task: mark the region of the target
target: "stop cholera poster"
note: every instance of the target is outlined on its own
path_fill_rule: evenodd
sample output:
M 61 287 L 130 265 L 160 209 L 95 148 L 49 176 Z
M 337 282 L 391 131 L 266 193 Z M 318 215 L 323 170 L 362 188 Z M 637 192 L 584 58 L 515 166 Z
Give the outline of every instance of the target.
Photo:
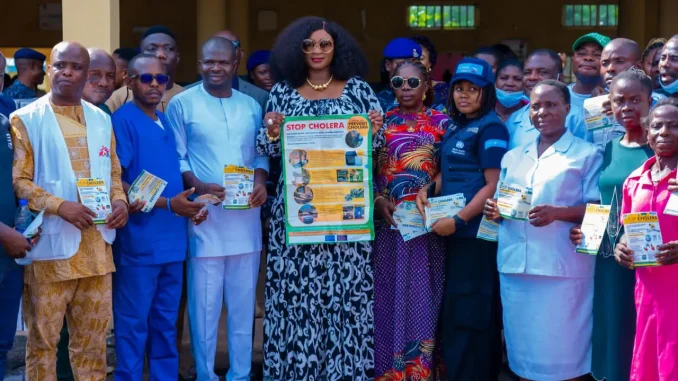
M 332 243 L 369 241 L 374 238 L 374 227 L 372 217 L 372 127 L 368 116 L 362 115 L 341 115 L 310 117 L 286 117 L 282 130 L 284 193 L 286 217 L 286 243 L 291 244 Z

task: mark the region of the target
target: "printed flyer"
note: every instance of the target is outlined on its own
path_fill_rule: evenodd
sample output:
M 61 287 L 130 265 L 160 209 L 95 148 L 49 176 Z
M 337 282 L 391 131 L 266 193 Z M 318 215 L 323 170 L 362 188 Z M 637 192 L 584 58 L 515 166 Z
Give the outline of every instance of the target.
M 425 206 L 426 222 L 426 229 L 430 230 L 435 222 L 443 218 L 451 218 L 464 208 L 466 205 L 466 200 L 462 192 L 454 195 L 429 198 L 429 202 L 430 206 Z
M 372 215 L 372 125 L 367 115 L 334 115 L 313 117 L 287 117 L 282 127 L 281 140 L 284 165 L 283 172 L 285 188 L 284 193 L 286 217 L 286 243 L 291 244 L 332 243 L 370 241 L 375 237 Z
M 483 216 L 476 238 L 491 242 L 498 242 L 498 237 L 499 223 L 495 221 L 489 220 Z
M 584 102 L 585 123 L 592 141 L 595 145 L 604 150 L 608 142 L 626 133 L 624 127 L 618 124 L 613 116 L 604 114 L 603 103 L 609 100 L 608 94 L 596 97 L 587 99 Z
M 670 196 L 667 204 L 663 213 L 674 216 L 678 216 L 678 193 L 674 192 L 672 192 Z
M 398 225 L 398 229 L 400 232 L 402 237 L 405 242 L 425 234 L 428 232 L 424 225 L 424 221 L 422 216 L 419 212 L 414 202 L 402 202 L 396 206 L 396 210 L 393 215 L 394 220 Z
M 167 182 L 159 178 L 144 170 L 134 181 L 131 185 L 128 194 L 130 202 L 134 202 L 138 200 L 146 203 L 141 211 L 147 213 L 152 210 L 160 197 L 167 184 Z
M 611 210 L 611 206 L 609 205 L 587 204 L 585 215 L 581 227 L 583 238 L 581 242 L 576 248 L 576 252 L 585 254 L 596 255 L 602 242 L 607 226 Z
M 650 212 L 646 213 L 630 213 L 623 216 L 624 229 L 628 247 L 634 251 L 634 265 L 637 267 L 652 266 L 657 266 L 656 255 L 658 251 L 657 247 L 663 243 L 658 220 L 657 212 Z
M 95 224 L 105 224 L 106 219 L 112 212 L 108 189 L 103 179 L 83 178 L 79 178 L 76 183 L 81 203 L 97 214 L 97 215 L 93 220 Z
M 249 199 L 254 187 L 254 170 L 246 167 L 231 165 L 224 166 L 223 185 L 225 189 L 225 198 L 222 205 L 224 209 L 246 209 L 250 208 L 249 203 Z
M 525 188 L 515 184 L 509 185 L 500 183 L 497 205 L 501 217 L 508 219 L 526 221 L 528 220 L 529 210 L 531 209 L 532 193 L 532 188 Z

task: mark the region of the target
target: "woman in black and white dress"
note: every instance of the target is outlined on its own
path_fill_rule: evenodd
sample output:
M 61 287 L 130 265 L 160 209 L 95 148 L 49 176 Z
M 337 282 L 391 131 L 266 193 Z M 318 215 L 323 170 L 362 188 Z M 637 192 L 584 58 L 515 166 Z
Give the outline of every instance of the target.
M 363 381 L 372 379 L 374 370 L 373 327 L 373 273 L 371 265 L 372 246 L 370 242 L 333 244 L 289 245 L 285 242 L 285 218 L 283 180 L 282 176 L 277 185 L 278 194 L 272 206 L 266 278 L 266 310 L 264 324 L 264 379 L 268 381 L 314 380 L 333 381 L 344 380 Z M 280 128 L 286 116 L 304 116 L 369 114 L 375 133 L 383 124 L 381 108 L 374 92 L 362 78 L 367 72 L 368 63 L 357 43 L 341 26 L 318 17 L 307 17 L 295 21 L 280 34 L 271 53 L 271 69 L 277 83 L 271 90 L 262 129 L 258 137 L 258 150 L 273 160 L 281 160 Z M 374 142 L 373 149 L 377 149 L 384 142 Z

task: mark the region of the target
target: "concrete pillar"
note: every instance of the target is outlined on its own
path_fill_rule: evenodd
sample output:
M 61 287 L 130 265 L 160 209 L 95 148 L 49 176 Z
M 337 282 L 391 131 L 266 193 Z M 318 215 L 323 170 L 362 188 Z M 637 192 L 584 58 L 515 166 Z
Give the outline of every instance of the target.
M 203 44 L 218 31 L 226 29 L 227 23 L 227 0 L 196 0 L 197 20 L 197 47 L 198 57 L 200 57 L 200 51 Z
M 228 20 L 228 29 L 232 31 L 235 35 L 239 37 L 244 54 L 244 58 L 239 67 L 239 74 L 246 74 L 246 60 L 251 52 L 249 34 L 250 34 L 249 25 L 249 7 L 248 0 L 228 0 L 228 6 L 229 12 L 227 16 Z
M 120 46 L 120 13 L 119 0 L 62 0 L 63 30 L 63 40 L 76 41 L 87 47 L 96 47 L 111 52 Z

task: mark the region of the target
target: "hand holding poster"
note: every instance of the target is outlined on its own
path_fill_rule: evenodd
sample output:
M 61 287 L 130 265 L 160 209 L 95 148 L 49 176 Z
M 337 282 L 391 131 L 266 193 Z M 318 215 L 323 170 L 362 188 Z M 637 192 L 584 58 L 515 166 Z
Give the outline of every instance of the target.
M 336 115 L 313 117 L 286 117 L 282 130 L 284 193 L 286 217 L 286 243 L 291 244 L 303 244 L 368 241 L 374 239 L 374 231 L 372 215 L 372 154 L 371 123 L 366 115 Z

